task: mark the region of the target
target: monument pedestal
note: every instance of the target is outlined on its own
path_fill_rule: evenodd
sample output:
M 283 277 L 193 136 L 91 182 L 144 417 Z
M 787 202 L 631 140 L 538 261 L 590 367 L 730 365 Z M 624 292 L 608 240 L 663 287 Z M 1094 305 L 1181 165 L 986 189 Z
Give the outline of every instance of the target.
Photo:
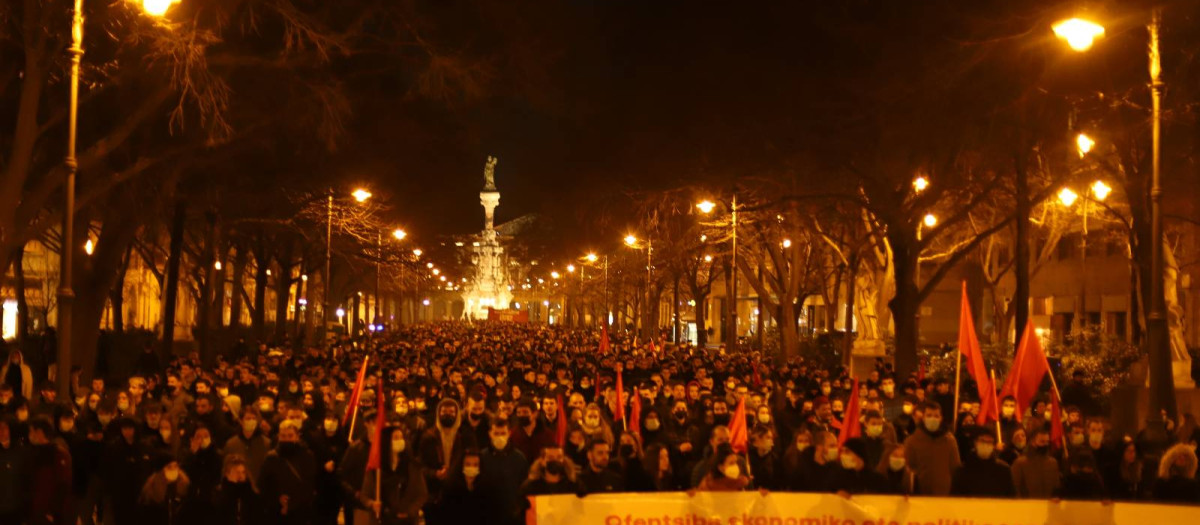
M 884 341 L 880 340 L 856 340 L 853 345 L 850 358 L 850 368 L 849 372 L 852 378 L 866 379 L 874 369 L 876 359 L 882 357 L 886 357 L 886 349 Z
M 1144 386 L 1134 386 L 1122 385 L 1117 387 L 1111 392 L 1110 397 L 1112 412 L 1112 424 L 1116 431 L 1133 436 L 1144 427 L 1149 415 L 1149 389 Z M 1200 389 L 1193 388 L 1177 388 L 1175 391 L 1177 407 L 1180 414 L 1188 413 L 1195 414 L 1200 413 Z

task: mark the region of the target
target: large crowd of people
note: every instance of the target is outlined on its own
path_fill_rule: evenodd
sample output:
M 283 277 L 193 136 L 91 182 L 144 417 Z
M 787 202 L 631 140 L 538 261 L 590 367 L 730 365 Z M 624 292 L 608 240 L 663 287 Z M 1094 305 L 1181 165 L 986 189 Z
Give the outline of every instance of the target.
M 19 351 L 11 351 L 0 371 L 0 523 L 106 525 L 279 523 L 325 525 L 523 523 L 529 495 L 656 491 L 781 491 L 1015 498 L 1117 500 L 1200 503 L 1195 447 L 1200 433 L 1190 415 L 1159 429 L 1174 443 L 1115 433 L 1092 394 L 1075 379 L 1063 389 L 1064 439 L 1052 443 L 1049 406 L 1043 400 L 1020 412 L 1011 397 L 1001 400 L 999 424 L 976 425 L 980 404 L 964 397 L 957 406 L 949 378 L 896 377 L 882 359 L 862 381 L 852 381 L 844 369 L 819 367 L 800 358 L 781 363 L 744 350 L 647 343 L 613 333 L 602 352 L 597 331 L 512 323 L 436 323 L 408 327 L 319 349 L 238 348 L 204 366 L 196 356 L 143 359 L 134 376 L 99 378 L 74 386 L 73 399 L 57 399 L 55 385 L 32 374 Z M 861 435 L 839 441 L 839 431 L 857 413 Z M 745 429 L 745 439 L 736 443 L 730 428 Z

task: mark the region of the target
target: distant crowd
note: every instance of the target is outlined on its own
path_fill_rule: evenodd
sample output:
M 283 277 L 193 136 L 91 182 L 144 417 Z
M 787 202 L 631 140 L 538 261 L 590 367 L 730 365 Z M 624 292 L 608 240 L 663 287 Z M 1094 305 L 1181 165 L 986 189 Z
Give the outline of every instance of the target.
M 1115 433 L 1096 400 L 1076 375 L 1063 387 L 1063 439 L 1051 439 L 1049 406 L 1041 399 L 1022 411 L 1011 397 L 1000 400 L 999 424 L 975 425 L 981 405 L 966 393 L 956 407 L 951 378 L 896 377 L 882 360 L 862 381 L 852 381 L 845 370 L 816 367 L 798 357 L 783 364 L 752 351 L 643 342 L 622 334 L 581 330 L 511 323 L 439 323 L 406 327 L 336 344 L 327 349 L 237 348 L 205 365 L 195 356 L 161 359 L 149 349 L 132 377 L 95 378 L 74 386 L 72 399 L 57 399 L 54 384 L 33 374 L 19 351 L 11 351 L 0 372 L 0 524 L 210 524 L 523 524 L 529 495 L 657 491 L 782 491 L 1021 498 L 1155 501 L 1200 504 L 1196 449 L 1200 433 L 1191 414 L 1130 436 Z M 858 436 L 838 438 L 857 413 Z

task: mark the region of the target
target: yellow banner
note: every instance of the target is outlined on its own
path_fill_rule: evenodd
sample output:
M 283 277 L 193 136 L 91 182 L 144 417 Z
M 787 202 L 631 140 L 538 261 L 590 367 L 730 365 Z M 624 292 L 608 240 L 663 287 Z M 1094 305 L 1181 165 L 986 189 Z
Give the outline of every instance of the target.
M 529 525 L 1053 525 L 1139 525 L 1147 523 L 1195 523 L 1200 517 L 1200 507 L 1146 504 L 1064 501 L 875 496 L 840 497 L 835 495 L 800 493 L 772 493 L 765 496 L 757 492 L 719 493 L 699 492 L 690 497 L 684 493 L 653 493 L 594 495 L 582 498 L 572 495 L 535 497 L 528 518 Z

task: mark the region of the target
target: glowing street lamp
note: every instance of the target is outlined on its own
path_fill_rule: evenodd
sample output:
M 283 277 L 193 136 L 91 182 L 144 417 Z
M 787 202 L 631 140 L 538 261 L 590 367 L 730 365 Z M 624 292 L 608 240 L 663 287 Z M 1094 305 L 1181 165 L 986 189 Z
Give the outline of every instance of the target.
M 566 270 L 570 273 L 574 273 L 575 271 L 575 267 L 573 264 L 569 264 L 566 268 Z
M 634 247 L 637 243 L 637 237 L 631 234 L 624 237 L 624 242 L 627 246 Z
M 586 260 L 592 263 L 594 263 L 598 260 L 598 256 L 594 253 L 590 253 L 586 255 Z
M 403 240 L 408 234 L 402 229 L 396 229 L 392 231 L 392 236 L 397 240 Z
M 784 239 L 782 243 L 783 248 L 790 248 L 792 245 L 792 241 L 789 239 Z
M 924 215 L 923 222 L 926 227 L 935 227 L 938 221 L 937 217 L 931 213 Z
M 1096 180 L 1091 187 L 1092 195 L 1099 201 L 1104 201 L 1113 189 L 1102 181 Z
M 436 276 L 440 274 L 440 269 L 435 268 L 432 270 L 432 274 Z
M 914 191 L 917 193 L 924 191 L 929 185 L 928 179 L 923 176 L 919 176 L 914 179 L 913 184 Z
M 361 203 L 366 201 L 372 197 L 372 193 L 364 189 L 360 188 L 355 190 L 352 194 L 353 198 L 358 202 Z
M 1079 195 L 1069 188 L 1064 187 L 1057 194 L 1059 202 L 1067 207 L 1071 207 L 1075 203 Z
M 180 0 L 142 0 L 142 5 L 143 9 L 146 13 L 156 17 L 164 16 L 167 10 L 172 6 L 180 2 Z
M 703 258 L 706 263 L 708 263 L 712 262 L 713 258 L 711 255 L 705 255 L 704 258 Z
M 1080 132 L 1076 139 L 1076 143 L 1079 154 L 1081 158 L 1087 155 L 1093 148 L 1096 142 L 1086 134 Z
M 556 271 L 552 271 L 551 273 L 551 277 L 556 280 L 560 278 L 561 274 L 560 273 Z
M 1057 22 L 1052 28 L 1057 37 L 1066 41 L 1069 46 L 1076 51 L 1086 51 L 1092 46 L 1095 40 L 1105 34 L 1105 30 L 1103 26 L 1090 21 L 1078 18 L 1073 18 Z
M 434 264 L 432 262 L 428 262 L 426 266 L 428 267 L 426 268 L 432 269 L 434 268 Z
M 94 253 L 95 245 L 93 241 L 89 238 L 85 243 L 84 248 L 85 253 L 90 256 Z
M 215 261 L 214 266 L 215 270 L 220 271 L 223 267 L 221 261 Z
M 713 202 L 708 200 L 704 200 L 695 206 L 703 213 L 707 214 L 712 212 L 715 206 Z
M 413 255 L 419 258 L 420 257 L 422 256 L 423 252 L 421 249 L 417 248 L 412 250 Z

